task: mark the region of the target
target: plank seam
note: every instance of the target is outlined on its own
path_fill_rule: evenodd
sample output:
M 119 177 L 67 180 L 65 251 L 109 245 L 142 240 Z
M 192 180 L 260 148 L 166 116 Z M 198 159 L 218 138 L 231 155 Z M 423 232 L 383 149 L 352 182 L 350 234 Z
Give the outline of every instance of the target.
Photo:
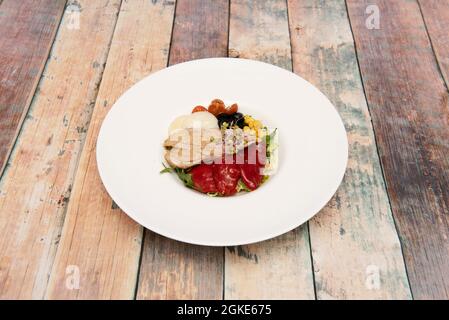
M 139 286 L 141 270 L 142 261 L 144 248 L 145 237 L 147 229 L 143 227 L 142 228 L 142 232 L 141 245 L 139 259 L 138 263 L 138 267 L 134 292 L 133 300 L 137 300 L 137 297 Z
M 432 39 L 429 32 L 422 8 L 419 0 L 416 0 L 423 22 L 426 33 L 427 36 L 430 44 L 437 68 L 438 71 L 442 79 L 446 89 L 449 93 L 449 85 L 446 81 L 448 80 L 445 77 L 439 61 L 436 52 Z
M 167 60 L 167 67 L 170 66 L 171 53 L 173 40 L 173 36 L 175 27 L 175 20 L 177 13 L 178 5 L 178 1 L 175 1 L 175 5 L 173 13 L 173 18 L 171 30 L 170 41 L 168 53 Z
M 223 247 L 223 256 L 222 277 L 222 300 L 226 300 L 225 298 L 226 288 L 225 290 L 226 280 L 226 248 L 228 247 Z M 231 11 L 231 0 L 228 0 L 228 19 L 227 40 L 227 50 L 226 48 L 227 57 L 229 57 L 229 49 L 230 39 Z
M 117 11 L 116 18 L 111 34 L 108 44 L 107 52 L 105 58 L 105 64 L 107 60 L 111 46 L 112 40 L 115 33 L 116 26 L 118 21 L 118 17 L 120 12 L 123 0 L 121 0 L 120 5 Z M 79 154 L 76 160 L 75 168 L 73 172 L 73 177 L 77 174 L 82 152 L 84 149 L 86 138 L 84 138 L 83 141 L 80 141 L 80 145 Z M 62 222 L 61 235 L 64 228 L 65 223 L 66 221 L 67 213 L 71 199 L 70 200 L 71 195 L 69 195 L 69 199 L 63 211 L 62 218 Z M 103 76 L 106 66 L 100 73 L 100 79 L 94 93 L 94 96 L 91 101 L 96 102 L 98 96 L 99 88 L 100 88 Z M 49 284 L 54 265 L 56 259 L 53 260 L 49 269 L 51 272 L 48 278 L 48 282 L 43 294 L 43 298 L 47 297 L 48 284 Z M 57 255 L 59 251 L 59 246 L 60 244 L 59 241 L 55 250 Z M 91 119 L 93 114 L 93 109 L 90 116 L 88 125 L 90 126 Z M 59 32 L 60 25 L 58 28 L 58 34 Z M 55 39 L 59 36 L 56 34 Z M 61 18 L 61 22 L 64 20 Z M 49 57 L 52 55 L 50 53 Z
M 404 264 L 407 282 L 412 300 L 414 300 L 413 292 L 410 281 L 409 273 L 405 259 L 403 244 L 395 217 L 393 213 L 393 209 L 390 196 L 383 165 L 380 156 L 380 150 L 378 144 L 377 138 L 376 131 L 372 118 L 371 109 L 366 94 L 365 86 L 363 76 L 361 70 L 360 63 L 358 55 L 357 44 L 355 40 L 353 28 L 349 12 L 349 8 L 346 0 L 345 0 L 345 4 L 347 17 L 352 37 L 353 44 L 360 78 L 364 97 L 368 108 L 368 112 L 370 116 L 371 127 L 372 127 L 377 156 L 382 175 L 382 180 L 386 193 L 390 210 L 396 233 L 398 237 L 399 241 L 402 258 Z
M 225 300 L 225 281 L 225 275 L 226 267 L 225 269 L 226 263 L 225 264 L 226 258 L 226 247 L 223 247 L 223 258 L 222 275 L 222 300 Z
M 227 38 L 227 47 L 226 51 L 227 53 L 227 57 L 229 57 L 229 50 L 230 36 L 230 32 L 231 14 L 231 0 L 228 0 L 228 21 Z
M 143 227 L 142 226 L 143 232 L 142 230 L 141 246 L 139 258 L 137 274 L 133 300 L 137 300 L 137 298 L 139 287 L 141 271 L 142 259 L 143 261 L 144 244 L 145 242 L 147 229 Z M 170 39 L 169 49 L 167 55 L 167 62 L 166 67 L 170 67 L 170 60 L 172 45 L 174 30 L 175 19 L 176 17 L 177 11 L 178 1 L 175 1 L 175 5 L 173 12 L 173 17 L 171 30 Z
M 315 300 L 318 300 L 316 284 L 315 276 L 315 272 L 313 256 L 312 250 L 311 239 L 310 226 L 308 221 L 307 223 L 307 231 L 308 235 L 309 251 L 310 255 L 311 267 L 312 276 L 314 293 Z
M 307 228 L 307 235 L 308 239 L 309 251 L 311 265 L 312 279 L 313 283 L 314 297 L 316 301 L 317 299 L 317 293 L 315 275 L 314 264 L 311 241 L 310 230 L 309 222 L 307 220 L 306 224 Z M 292 38 L 290 21 L 289 6 L 288 0 L 285 0 L 286 4 L 286 11 L 287 17 L 288 31 L 290 43 L 290 52 L 291 66 L 291 70 L 294 74 L 293 59 L 293 53 Z
M 288 32 L 290 43 L 290 50 L 291 68 L 292 70 L 290 71 L 294 72 L 293 63 L 293 53 L 292 38 L 290 21 L 289 4 L 288 0 L 285 0 L 286 4 L 287 23 L 288 27 Z
M 21 116 L 16 130 L 14 134 L 14 142 L 12 142 L 8 149 L 2 166 L 0 166 L 0 181 L 1 181 L 10 164 L 11 156 L 17 145 L 22 132 L 23 127 L 25 120 L 29 113 L 37 95 L 39 86 L 43 80 L 43 76 L 47 67 L 52 52 L 54 48 L 56 38 L 64 16 L 65 10 L 67 4 L 67 0 L 63 0 L 65 1 L 64 8 L 58 16 L 59 20 L 56 29 L 55 27 L 52 36 L 53 40 L 47 50 L 47 58 L 40 71 L 40 76 L 38 81 L 35 81 L 35 83 L 30 91 L 32 94 L 27 100 Z M 0 0 L 0 5 L 2 4 L 3 0 Z

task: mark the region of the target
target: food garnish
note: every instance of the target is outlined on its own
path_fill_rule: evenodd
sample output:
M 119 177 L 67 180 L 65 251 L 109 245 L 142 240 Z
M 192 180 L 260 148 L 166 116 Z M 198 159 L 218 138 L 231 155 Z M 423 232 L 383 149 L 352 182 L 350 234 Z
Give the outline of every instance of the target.
M 211 196 L 231 196 L 241 192 L 250 192 L 255 190 L 268 179 L 269 175 L 273 173 L 274 153 L 277 147 L 273 142 L 276 134 L 276 130 L 267 135 L 267 129 L 262 123 L 251 116 L 238 112 L 239 106 L 235 103 L 227 107 L 221 99 L 214 99 L 207 109 L 200 105 L 196 106 L 190 114 L 177 117 L 170 125 L 168 130 L 169 136 L 164 142 L 165 153 L 164 157 L 168 166 L 165 165 L 161 173 L 175 173 L 185 186 Z
M 200 105 L 196 106 L 194 109 L 193 107 L 192 113 L 199 112 L 209 111 L 207 110 L 208 109 L 204 107 Z

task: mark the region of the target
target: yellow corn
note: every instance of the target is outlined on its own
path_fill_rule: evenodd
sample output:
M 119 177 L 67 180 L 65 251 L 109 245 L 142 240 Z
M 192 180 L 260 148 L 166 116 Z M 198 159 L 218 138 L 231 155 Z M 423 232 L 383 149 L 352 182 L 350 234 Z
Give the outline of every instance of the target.
M 246 126 L 242 129 L 247 133 L 253 130 L 255 131 L 256 137 L 263 136 L 263 130 L 259 130 L 263 128 L 263 124 L 260 121 L 253 118 L 249 115 L 245 115 L 244 118 L 244 119 Z

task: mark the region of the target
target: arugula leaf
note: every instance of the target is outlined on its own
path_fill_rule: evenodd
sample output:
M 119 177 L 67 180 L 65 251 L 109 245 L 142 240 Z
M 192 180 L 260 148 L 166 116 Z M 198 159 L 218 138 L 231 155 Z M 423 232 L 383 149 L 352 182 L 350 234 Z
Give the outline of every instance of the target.
M 186 187 L 194 189 L 194 185 L 192 179 L 191 174 L 186 172 L 185 169 L 175 168 L 175 172 L 178 176 L 181 181 L 183 182 Z
M 166 167 L 160 171 L 160 174 L 169 173 L 173 172 L 173 169 L 170 167 Z
M 247 192 L 251 192 L 251 191 L 242 180 L 241 178 L 238 182 L 237 187 L 237 193 L 243 191 Z
M 174 169 L 172 167 L 168 166 L 166 166 L 162 161 L 162 166 L 165 168 L 161 170 L 160 173 L 160 174 L 169 173 L 173 172 Z
M 191 175 L 190 173 L 186 172 L 186 169 L 176 168 L 174 168 L 167 166 L 163 163 L 161 164 L 165 167 L 160 172 L 160 174 L 169 173 L 175 173 L 178 177 L 184 184 L 187 187 L 194 189 L 194 186 Z

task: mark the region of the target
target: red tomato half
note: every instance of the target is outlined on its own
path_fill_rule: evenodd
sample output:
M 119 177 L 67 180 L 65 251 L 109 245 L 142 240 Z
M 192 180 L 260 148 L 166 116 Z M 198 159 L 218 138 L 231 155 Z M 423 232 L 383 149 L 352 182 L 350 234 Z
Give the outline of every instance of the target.
M 204 193 L 213 193 L 217 192 L 217 190 L 213 175 L 212 165 L 200 164 L 200 165 L 193 167 L 191 171 L 192 181 L 196 189 Z

